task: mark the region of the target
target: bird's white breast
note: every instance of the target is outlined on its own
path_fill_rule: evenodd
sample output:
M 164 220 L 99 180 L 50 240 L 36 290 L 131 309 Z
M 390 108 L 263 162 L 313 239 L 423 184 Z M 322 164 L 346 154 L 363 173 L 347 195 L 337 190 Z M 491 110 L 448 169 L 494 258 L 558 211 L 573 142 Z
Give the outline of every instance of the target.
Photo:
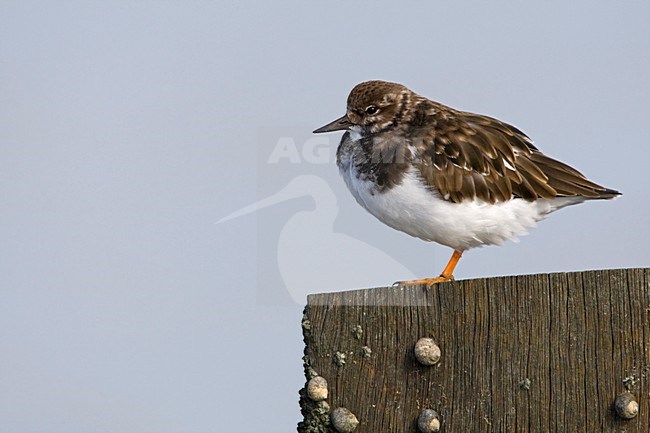
M 347 186 L 359 204 L 381 221 L 391 227 L 427 241 L 433 241 L 461 251 L 484 245 L 500 244 L 507 240 L 515 240 L 551 212 L 567 205 L 581 202 L 581 198 L 563 198 L 531 201 L 515 198 L 508 201 L 492 204 L 480 200 L 455 203 L 442 199 L 438 193 L 425 185 L 413 167 L 407 172 L 400 184 L 380 192 L 373 182 L 361 179 L 350 160 L 345 160 L 339 167 Z

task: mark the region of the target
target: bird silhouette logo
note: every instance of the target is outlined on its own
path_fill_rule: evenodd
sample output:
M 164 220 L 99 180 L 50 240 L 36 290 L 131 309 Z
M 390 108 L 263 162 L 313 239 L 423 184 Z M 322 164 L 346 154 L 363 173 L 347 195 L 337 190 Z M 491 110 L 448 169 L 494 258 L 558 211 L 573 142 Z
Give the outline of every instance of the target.
M 296 212 L 285 221 L 279 233 L 276 257 L 278 269 L 283 283 L 292 300 L 299 304 L 304 304 L 307 294 L 322 291 L 332 291 L 355 287 L 367 287 L 369 275 L 382 281 L 393 281 L 398 276 L 408 278 L 413 277 L 413 272 L 386 252 L 355 237 L 334 231 L 334 225 L 339 209 L 335 193 L 324 179 L 316 175 L 302 174 L 293 178 L 280 190 L 273 194 L 221 218 L 216 224 L 224 224 L 233 220 L 258 212 L 265 208 L 278 205 L 303 197 L 310 197 L 314 204 L 313 208 Z

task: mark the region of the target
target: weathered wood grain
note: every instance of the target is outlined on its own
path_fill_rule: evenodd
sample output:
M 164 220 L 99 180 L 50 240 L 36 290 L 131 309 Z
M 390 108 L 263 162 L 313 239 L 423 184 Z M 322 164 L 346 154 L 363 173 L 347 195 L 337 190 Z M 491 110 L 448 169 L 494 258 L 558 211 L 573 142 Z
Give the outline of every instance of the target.
M 326 404 L 313 402 L 301 390 L 301 407 L 305 419 L 297 428 L 300 433 L 333 432 L 326 414 L 337 407 L 347 407 L 360 421 L 355 433 L 390 433 L 417 432 L 417 418 L 423 409 L 432 408 L 440 415 L 442 433 L 512 432 L 540 433 L 555 432 L 609 432 L 650 433 L 650 281 L 648 268 L 488 278 L 439 284 L 428 290 L 422 287 L 380 288 L 309 296 L 303 323 L 305 343 L 305 367 L 307 378 L 317 374 L 327 379 L 329 394 Z M 429 367 L 418 364 L 413 353 L 415 342 L 422 337 L 432 337 L 443 351 L 440 363 Z M 612 408 L 616 396 L 627 389 L 635 394 L 640 407 L 638 416 L 630 420 L 619 419 Z

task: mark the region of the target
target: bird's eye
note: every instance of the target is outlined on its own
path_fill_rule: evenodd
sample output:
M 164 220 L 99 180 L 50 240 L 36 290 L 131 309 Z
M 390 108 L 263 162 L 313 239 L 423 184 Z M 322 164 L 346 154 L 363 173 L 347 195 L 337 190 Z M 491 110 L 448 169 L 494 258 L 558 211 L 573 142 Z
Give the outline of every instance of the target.
M 372 115 L 376 114 L 379 110 L 379 108 L 373 105 L 371 105 L 367 107 L 365 111 L 367 115 Z

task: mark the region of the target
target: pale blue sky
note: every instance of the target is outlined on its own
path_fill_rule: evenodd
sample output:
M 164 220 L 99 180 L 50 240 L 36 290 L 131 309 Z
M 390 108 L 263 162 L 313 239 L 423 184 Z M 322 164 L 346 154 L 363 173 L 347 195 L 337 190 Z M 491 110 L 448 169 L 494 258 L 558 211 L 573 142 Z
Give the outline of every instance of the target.
M 302 384 L 300 317 L 306 292 L 390 284 L 409 272 L 420 277 L 439 273 L 451 251 L 390 230 L 361 210 L 346 190 L 334 164 L 304 152 L 312 130 L 343 114 L 347 94 L 355 83 L 376 78 L 402 82 L 419 93 L 461 109 L 489 114 L 524 129 L 543 151 L 578 168 L 594 180 L 624 193 L 619 200 L 581 205 L 557 213 L 519 243 L 468 252 L 458 267 L 456 278 L 649 265 L 650 103 L 650 3 L 645 1 L 501 2 L 455 2 L 441 6 L 409 2 L 199 2 L 1 1 L 0 10 L 0 433 L 290 432 L 300 418 L 297 393 Z M 217 225 L 220 218 L 280 191 L 289 200 Z M 298 162 L 269 163 L 269 156 L 282 137 L 291 137 L 300 156 Z M 351 257 L 336 253 L 337 242 L 348 243 Z M 302 182 L 289 192 L 284 187 L 298 177 Z M 333 153 L 339 135 L 328 138 Z

